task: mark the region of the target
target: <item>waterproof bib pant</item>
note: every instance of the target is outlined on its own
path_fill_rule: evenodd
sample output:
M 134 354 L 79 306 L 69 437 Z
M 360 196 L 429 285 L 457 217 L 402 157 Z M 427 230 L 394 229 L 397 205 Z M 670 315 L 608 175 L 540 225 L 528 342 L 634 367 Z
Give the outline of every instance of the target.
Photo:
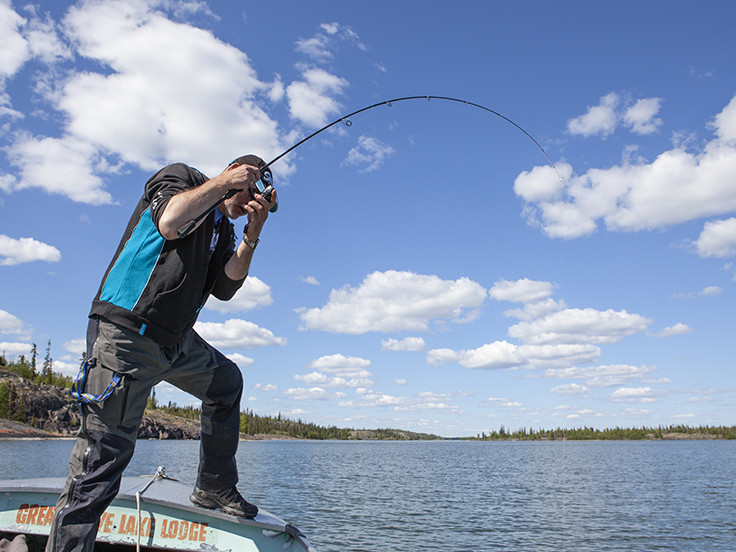
M 200 457 L 196 487 L 211 491 L 225 490 L 237 484 L 238 478 L 235 458 L 239 439 L 240 405 L 243 383 L 239 368 L 190 329 L 176 346 L 165 349 L 150 339 L 102 319 L 91 319 L 87 338 L 87 356 L 91 365 L 87 379 L 86 392 L 93 395 L 102 393 L 117 373 L 121 379 L 106 401 L 82 405 L 82 425 L 70 458 L 70 473 L 58 502 L 45 552 L 92 552 L 101 515 L 118 492 L 122 475 L 133 455 L 138 428 L 153 386 L 165 380 L 202 401 Z

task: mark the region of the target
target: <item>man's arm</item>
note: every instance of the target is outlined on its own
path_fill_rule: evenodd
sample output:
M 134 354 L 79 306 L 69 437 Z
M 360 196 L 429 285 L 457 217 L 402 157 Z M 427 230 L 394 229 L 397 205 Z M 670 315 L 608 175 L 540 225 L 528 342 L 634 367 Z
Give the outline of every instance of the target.
M 159 220 L 158 227 L 160 233 L 165 239 L 170 240 L 178 238 L 177 230 L 203 213 L 214 203 L 223 197 L 228 190 L 235 189 L 247 190 L 261 177 L 256 166 L 233 164 L 219 175 L 196 187 L 178 194 L 169 200 Z
M 264 225 L 268 217 L 270 209 L 274 203 L 269 204 L 260 194 L 256 194 L 255 199 L 250 201 L 244 207 L 247 212 L 248 222 L 245 228 L 245 236 L 251 244 L 257 244 Z M 245 242 L 245 240 L 241 240 L 235 252 L 225 266 L 225 273 L 227 277 L 233 280 L 239 280 L 244 278 L 248 275 L 255 248 Z M 272 202 L 276 202 L 276 193 L 274 190 L 272 198 Z

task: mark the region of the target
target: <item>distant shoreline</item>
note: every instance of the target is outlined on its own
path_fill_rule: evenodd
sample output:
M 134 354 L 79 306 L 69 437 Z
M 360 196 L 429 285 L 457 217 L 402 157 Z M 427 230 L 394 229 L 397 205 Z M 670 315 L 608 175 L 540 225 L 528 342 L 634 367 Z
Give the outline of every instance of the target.
M 621 441 L 736 440 L 736 426 L 700 426 L 672 425 L 651 427 L 598 429 L 590 427 L 544 429 L 522 428 L 511 432 L 502 426 L 497 430 L 456 438 L 451 438 L 397 429 L 355 429 L 321 426 L 300 420 L 293 420 L 280 415 L 260 415 L 251 410 L 245 410 L 240 417 L 240 441 L 260 440 L 359 441 L 445 441 L 457 440 L 490 442 L 501 441 Z M 0 371 L 0 439 L 75 439 L 81 421 L 78 407 L 68 389 L 44 383 L 36 383 L 15 372 L 20 367 L 2 366 Z M 153 393 L 137 433 L 140 440 L 200 440 L 200 410 L 193 407 L 163 406 L 158 406 Z
M 516 436 L 499 437 L 482 439 L 468 437 L 450 438 L 439 438 L 434 441 L 468 441 L 491 442 L 576 442 L 587 441 L 591 442 L 618 441 L 704 441 L 732 440 L 719 434 L 712 435 L 700 433 L 685 433 L 673 432 L 656 436 L 651 434 L 640 438 L 577 438 L 573 437 L 557 438 L 520 438 Z M 0 441 L 13 441 L 76 440 L 76 433 L 67 434 L 46 432 L 23 423 L 5 419 L 0 419 Z M 308 439 L 276 434 L 261 434 L 251 435 L 241 434 L 240 441 L 330 441 L 336 439 Z M 151 438 L 139 438 L 138 440 L 156 441 L 165 439 Z M 186 441 L 197 439 L 184 438 L 180 439 L 166 439 Z M 415 441 L 426 441 L 426 439 L 416 439 Z M 412 439 L 401 439 L 405 441 Z

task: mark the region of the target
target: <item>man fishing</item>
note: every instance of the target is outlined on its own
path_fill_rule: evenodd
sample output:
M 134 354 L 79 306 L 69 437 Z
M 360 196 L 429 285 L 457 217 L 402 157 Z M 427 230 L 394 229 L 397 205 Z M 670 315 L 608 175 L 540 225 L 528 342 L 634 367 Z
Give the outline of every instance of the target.
M 237 490 L 238 477 L 235 457 L 239 439 L 240 405 L 243 383 L 239 368 L 197 334 L 193 328 L 199 312 L 210 295 L 222 300 L 230 300 L 246 279 L 259 238 L 270 211 L 276 211 L 277 201 L 270 170 L 261 158 L 249 154 L 233 161 L 221 174 L 211 179 L 184 163 L 167 166 L 149 179 L 92 305 L 87 336 L 86 363 L 75 393 L 81 402 L 82 423 L 69 463 L 69 477 L 58 501 L 46 552 L 92 552 L 100 517 L 119 490 L 121 476 L 132 457 L 139 425 L 152 387 L 164 380 L 202 400 L 200 460 L 196 485 L 189 499 L 204 508 L 220 508 L 227 513 L 252 519 L 259 509 L 245 500 Z M 247 216 L 243 239 L 237 245 L 232 220 Z

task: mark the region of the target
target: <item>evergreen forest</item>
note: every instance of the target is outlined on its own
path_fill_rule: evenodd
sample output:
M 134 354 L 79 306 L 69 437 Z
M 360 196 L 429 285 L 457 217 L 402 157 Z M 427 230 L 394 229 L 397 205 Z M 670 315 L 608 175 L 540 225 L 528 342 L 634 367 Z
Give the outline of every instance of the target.
M 464 439 L 481 441 L 534 440 L 635 440 L 668 439 L 736 439 L 736 426 L 714 426 L 660 425 L 655 427 L 625 428 L 620 427 L 599 429 L 591 427 L 544 429 L 524 428 L 511 431 L 502 426 L 497 430 L 491 430 Z M 280 413 L 274 416 L 256 414 L 252 409 L 246 409 L 240 415 L 240 432 L 247 436 L 270 436 L 275 438 L 316 439 L 320 440 L 331 439 L 345 440 L 354 439 L 420 440 L 444 439 L 438 435 L 419 433 L 394 429 L 363 429 L 339 428 L 335 426 L 325 427 L 299 419 L 295 420 L 285 417 Z M 35 384 L 50 385 L 61 388 L 71 388 L 73 378 L 54 372 L 50 353 L 51 345 L 49 341 L 43 361 L 39 367 L 37 346 L 33 344 L 30 359 L 22 355 L 15 361 L 8 361 L 4 354 L 0 354 L 0 370 L 11 372 Z M 25 396 L 12 383 L 7 381 L 0 381 L 0 418 L 26 423 Z M 161 411 L 171 415 L 191 420 L 198 420 L 201 413 L 199 408 L 191 406 L 180 406 L 170 402 L 166 405 L 158 404 L 154 388 L 146 406 L 148 411 Z M 79 366 L 85 362 L 83 355 Z

